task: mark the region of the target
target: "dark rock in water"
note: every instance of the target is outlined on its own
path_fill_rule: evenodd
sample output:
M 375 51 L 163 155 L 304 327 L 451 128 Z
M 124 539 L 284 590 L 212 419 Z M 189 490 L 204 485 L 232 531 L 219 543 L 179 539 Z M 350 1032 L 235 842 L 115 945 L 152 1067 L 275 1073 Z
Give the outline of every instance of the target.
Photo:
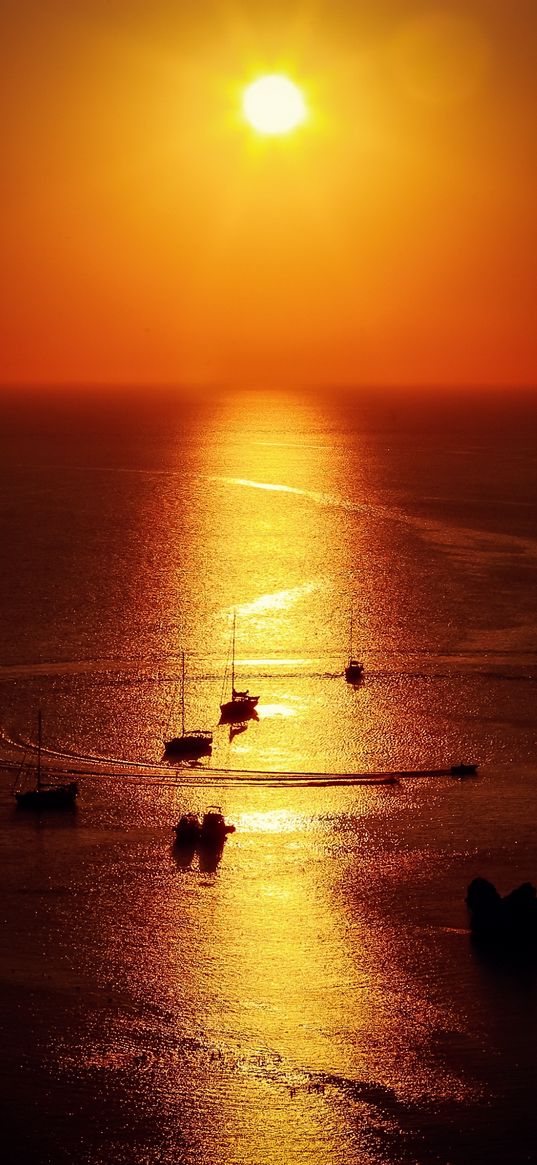
M 503 898 L 492 883 L 486 879 L 478 877 L 471 882 L 467 890 L 466 903 L 469 911 L 471 931 L 475 938 L 507 950 L 537 947 L 537 894 L 535 886 L 528 882 L 523 883 Z

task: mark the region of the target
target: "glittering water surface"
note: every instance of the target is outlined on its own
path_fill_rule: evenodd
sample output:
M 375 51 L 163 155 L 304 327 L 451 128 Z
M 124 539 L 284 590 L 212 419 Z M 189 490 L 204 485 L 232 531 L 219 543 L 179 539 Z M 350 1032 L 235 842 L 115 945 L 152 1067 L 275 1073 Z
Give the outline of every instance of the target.
M 12 807 L 13 769 L 1 774 L 2 1039 L 0 1065 L 7 1160 L 37 1162 L 364 1163 L 535 1162 L 533 1108 L 536 981 L 532 967 L 486 961 L 470 944 L 463 897 L 470 878 L 483 873 L 505 891 L 536 876 L 535 685 L 537 677 L 535 416 L 528 404 L 365 402 L 265 394 L 230 395 L 200 402 L 100 400 L 77 409 L 62 402 L 4 404 L 1 485 L 3 622 L 0 709 L 4 764 L 15 764 L 36 744 L 36 708 L 44 713 L 44 761 L 80 775 L 77 811 L 35 818 Z M 172 826 L 187 808 L 201 812 L 215 800 L 237 828 L 220 854 L 174 850 Z M 186 651 L 185 726 L 214 729 L 213 757 L 201 766 L 164 766 L 163 741 L 180 727 L 180 651 Z M 218 723 L 235 609 L 237 683 L 259 694 L 258 718 L 237 735 Z M 461 760 L 479 761 L 479 776 L 461 782 L 447 775 L 403 776 L 396 784 L 365 786 L 359 774 L 444 769 Z M 356 689 L 344 682 L 352 605 L 355 653 L 365 661 L 365 680 Z

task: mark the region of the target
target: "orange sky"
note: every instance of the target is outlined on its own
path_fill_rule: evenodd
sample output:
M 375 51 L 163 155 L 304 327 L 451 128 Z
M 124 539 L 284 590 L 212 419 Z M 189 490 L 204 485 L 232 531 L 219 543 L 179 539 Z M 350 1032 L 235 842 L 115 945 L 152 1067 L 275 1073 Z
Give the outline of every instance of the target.
M 136 0 L 3 0 L 3 117 L 1 382 L 147 382 L 211 384 L 536 383 L 535 101 L 537 5 L 533 0 L 466 0 L 444 5 L 394 0 L 270 2 Z M 259 73 L 284 69 L 304 86 L 312 115 L 308 125 L 285 139 L 257 139 L 239 115 L 241 88 Z

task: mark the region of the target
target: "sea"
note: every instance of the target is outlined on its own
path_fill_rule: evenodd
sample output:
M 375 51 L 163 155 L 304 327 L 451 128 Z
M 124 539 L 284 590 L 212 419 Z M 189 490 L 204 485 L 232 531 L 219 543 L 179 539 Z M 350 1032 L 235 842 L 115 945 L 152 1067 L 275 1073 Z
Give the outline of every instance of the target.
M 485 876 L 504 894 L 537 875 L 537 399 L 515 391 L 240 391 L 86 390 L 5 390 L 0 400 L 0 854 L 0 1094 L 3 1162 L 42 1165 L 517 1165 L 537 1162 L 536 1049 L 537 970 L 531 959 L 476 948 L 469 931 L 465 897 L 471 879 Z M 17 809 L 12 789 L 33 779 L 39 710 L 42 718 L 42 766 L 79 782 L 76 810 L 38 814 Z M 181 814 L 214 804 L 236 828 L 218 854 L 177 850 L 172 830 Z M 169 764 L 163 756 L 164 741 L 181 731 L 181 699 L 187 730 L 212 729 L 213 754 L 197 763 Z M 259 696 L 258 715 L 238 731 L 219 722 L 221 701 L 229 699 L 232 628 L 235 619 L 235 684 Z M 351 653 L 365 663 L 362 683 L 346 684 L 343 671 Z M 448 770 L 461 762 L 479 765 L 475 775 L 457 779 Z

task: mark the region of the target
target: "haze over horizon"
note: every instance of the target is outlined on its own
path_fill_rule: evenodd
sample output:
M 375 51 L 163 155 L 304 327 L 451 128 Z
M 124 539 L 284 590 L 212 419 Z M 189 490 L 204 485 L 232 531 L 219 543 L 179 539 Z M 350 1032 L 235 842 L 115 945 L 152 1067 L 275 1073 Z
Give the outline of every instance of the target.
M 402 0 L 367 0 L 359 7 L 343 2 L 234 4 L 203 0 L 195 8 L 165 0 L 79 0 L 76 9 L 63 0 L 8 2 L 3 7 L 5 153 L 0 383 L 252 385 L 535 385 L 535 98 L 537 10 L 532 0 L 471 0 L 440 5 Z M 254 77 L 275 69 L 288 73 L 305 92 L 309 121 L 285 138 L 262 139 L 241 118 L 241 92 Z

